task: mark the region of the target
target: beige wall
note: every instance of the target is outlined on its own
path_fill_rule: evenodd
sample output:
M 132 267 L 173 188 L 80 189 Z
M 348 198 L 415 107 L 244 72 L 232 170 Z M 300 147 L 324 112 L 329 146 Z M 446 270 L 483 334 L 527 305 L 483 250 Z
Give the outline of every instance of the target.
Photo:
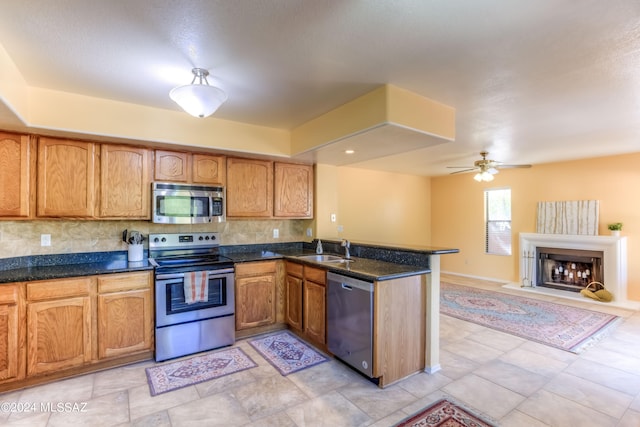
M 623 155 L 567 162 L 537 165 L 530 169 L 506 169 L 501 171 L 491 183 L 476 183 L 470 174 L 453 175 L 433 178 L 431 186 L 432 226 L 432 245 L 460 248 L 460 254 L 442 256 L 442 270 L 475 276 L 518 281 L 518 232 L 535 232 L 537 201 L 588 200 L 600 200 L 600 219 L 599 234 L 609 234 L 606 225 L 613 222 L 624 222 L 623 235 L 628 236 L 628 298 L 640 301 L 640 263 L 636 262 L 640 255 L 640 153 Z M 483 191 L 488 188 L 509 187 L 512 191 L 512 208 L 513 256 L 488 255 L 484 253 L 484 210 Z
M 316 198 L 317 202 L 316 217 L 316 235 L 320 238 L 330 239 L 343 238 L 355 241 L 392 244 L 419 245 L 430 245 L 431 206 L 430 201 L 430 179 L 425 177 L 367 170 L 354 168 L 317 165 L 316 169 L 317 179 Z M 334 224 L 330 220 L 331 213 L 335 213 L 337 220 Z M 340 224 L 343 228 L 342 233 L 337 229 Z

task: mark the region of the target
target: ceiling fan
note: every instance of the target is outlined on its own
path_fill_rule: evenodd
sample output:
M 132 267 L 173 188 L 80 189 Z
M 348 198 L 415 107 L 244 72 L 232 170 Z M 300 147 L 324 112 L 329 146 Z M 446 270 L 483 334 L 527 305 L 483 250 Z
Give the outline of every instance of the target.
M 511 165 L 500 162 L 495 160 L 487 159 L 488 152 L 484 151 L 480 152 L 482 159 L 475 161 L 473 166 L 448 166 L 448 168 L 461 169 L 461 170 L 450 173 L 453 174 L 463 173 L 473 171 L 478 171 L 474 178 L 477 182 L 485 181 L 493 181 L 493 175 L 498 173 L 500 168 L 529 168 L 532 166 L 528 164 Z

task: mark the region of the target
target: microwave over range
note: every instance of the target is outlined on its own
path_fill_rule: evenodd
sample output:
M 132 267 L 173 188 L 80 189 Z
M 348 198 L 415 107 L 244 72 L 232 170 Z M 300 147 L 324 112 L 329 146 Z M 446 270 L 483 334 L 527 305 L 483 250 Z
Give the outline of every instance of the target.
M 152 222 L 167 224 L 191 224 L 225 222 L 225 187 L 215 186 L 153 182 L 152 187 Z

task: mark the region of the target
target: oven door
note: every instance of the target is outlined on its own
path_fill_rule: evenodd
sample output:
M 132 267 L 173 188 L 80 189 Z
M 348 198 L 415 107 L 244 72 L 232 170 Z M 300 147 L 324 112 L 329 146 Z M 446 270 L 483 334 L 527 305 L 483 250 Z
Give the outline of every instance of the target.
M 234 314 L 235 309 L 234 286 L 234 269 L 211 270 L 207 271 L 208 297 L 207 301 L 193 303 L 189 304 L 185 301 L 184 282 L 185 273 L 180 272 L 176 273 L 157 274 L 155 278 L 156 302 L 156 327 L 160 327 L 230 315 Z

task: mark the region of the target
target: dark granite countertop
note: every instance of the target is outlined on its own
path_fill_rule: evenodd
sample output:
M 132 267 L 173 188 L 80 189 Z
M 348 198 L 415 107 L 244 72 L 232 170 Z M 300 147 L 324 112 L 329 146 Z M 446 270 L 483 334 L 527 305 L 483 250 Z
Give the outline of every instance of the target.
M 458 253 L 457 249 L 426 247 L 411 247 L 407 248 L 365 243 L 351 243 L 351 253 L 353 261 L 346 263 L 322 263 L 296 258 L 301 255 L 315 254 L 316 240 L 309 242 L 292 242 L 286 243 L 224 246 L 220 247 L 221 254 L 237 263 L 274 259 L 288 259 L 322 268 L 329 271 L 368 281 L 379 281 L 430 273 L 430 256 L 435 255 Z M 0 259 L 0 283 L 18 282 L 138 271 L 153 270 L 153 266 L 147 261 L 148 254 L 145 250 L 143 262 L 127 262 L 127 251 L 67 254 L 43 255 Z M 340 241 L 329 241 L 322 241 L 325 254 L 344 255 L 344 248 L 340 248 Z
M 146 255 L 142 262 L 127 262 L 127 251 L 107 252 L 49 255 L 44 255 L 28 257 L 22 257 L 0 260 L 0 283 L 46 280 L 61 278 L 139 271 L 153 270 L 153 266 L 148 261 Z

